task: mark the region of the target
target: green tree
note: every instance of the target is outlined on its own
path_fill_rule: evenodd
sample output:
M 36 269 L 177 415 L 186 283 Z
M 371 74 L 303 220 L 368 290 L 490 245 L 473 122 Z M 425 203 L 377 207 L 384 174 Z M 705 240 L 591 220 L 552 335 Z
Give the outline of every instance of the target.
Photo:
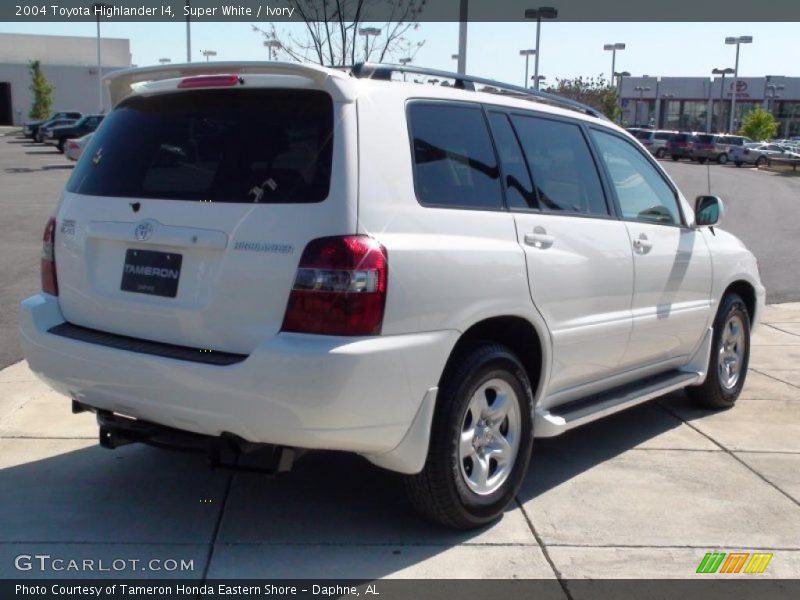
M 52 111 L 53 103 L 52 94 L 54 90 L 54 86 L 48 82 L 41 69 L 40 61 L 36 60 L 30 62 L 29 69 L 31 77 L 31 82 L 30 89 L 33 95 L 33 102 L 28 116 L 33 119 L 46 119 Z
M 603 113 L 611 120 L 616 121 L 619 115 L 619 97 L 617 91 L 610 81 L 600 75 L 596 77 L 585 77 L 581 76 L 571 79 L 556 79 L 556 84 L 548 86 L 544 91 L 562 96 L 588 105 Z
M 738 134 L 746 136 L 754 140 L 767 140 L 776 136 L 779 128 L 779 123 L 770 112 L 765 111 L 762 107 L 758 107 L 746 115 Z

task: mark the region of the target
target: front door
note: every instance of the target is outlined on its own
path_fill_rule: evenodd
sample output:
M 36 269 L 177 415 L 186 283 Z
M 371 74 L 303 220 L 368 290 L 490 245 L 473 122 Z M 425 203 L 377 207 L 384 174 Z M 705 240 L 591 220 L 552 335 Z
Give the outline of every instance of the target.
M 629 368 L 666 361 L 679 362 L 689 357 L 703 337 L 712 311 L 711 299 L 712 271 L 710 252 L 700 232 L 686 227 L 679 206 L 676 193 L 648 156 L 627 139 L 605 130 L 591 129 L 591 134 L 614 188 L 620 212 L 627 228 L 634 257 L 635 281 L 632 310 L 633 326 L 631 340 L 622 362 Z

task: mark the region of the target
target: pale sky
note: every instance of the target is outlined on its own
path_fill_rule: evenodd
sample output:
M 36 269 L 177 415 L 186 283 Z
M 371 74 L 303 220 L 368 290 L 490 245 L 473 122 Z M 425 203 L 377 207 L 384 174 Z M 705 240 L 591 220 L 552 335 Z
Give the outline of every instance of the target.
M 617 52 L 617 71 L 629 71 L 632 75 L 669 76 L 710 76 L 713 67 L 733 67 L 736 47 L 723 44 L 726 36 L 752 35 L 753 44 L 742 45 L 739 72 L 741 76 L 785 75 L 800 76 L 800 64 L 797 60 L 799 23 L 574 23 L 546 21 L 542 25 L 540 72 L 551 81 L 556 77 L 609 75 L 611 68 L 611 53 L 603 51 L 603 43 L 624 42 L 627 50 Z M 469 73 L 521 85 L 524 78 L 524 57 L 519 56 L 519 49 L 535 47 L 535 23 L 469 23 L 467 69 Z M 134 64 L 141 66 L 156 64 L 161 57 L 169 57 L 174 62 L 186 62 L 185 23 L 105 23 L 101 25 L 102 36 L 130 38 Z M 264 60 L 267 55 L 260 36 L 252 32 L 249 23 L 192 23 L 192 60 L 203 60 L 200 49 L 214 49 L 218 54 L 216 60 Z M 455 71 L 456 62 L 450 58 L 458 49 L 458 23 L 423 23 L 411 36 L 412 41 L 426 41 L 414 60 L 417 65 Z M 96 23 L 18 23 L 0 22 L 0 32 L 96 36 Z

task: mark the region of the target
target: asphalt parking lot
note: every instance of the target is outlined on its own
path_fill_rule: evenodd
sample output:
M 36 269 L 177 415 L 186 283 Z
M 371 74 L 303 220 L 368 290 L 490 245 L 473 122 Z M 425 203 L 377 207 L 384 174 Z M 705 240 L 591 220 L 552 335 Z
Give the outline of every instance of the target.
M 20 359 L 16 336 L 16 303 L 37 289 L 41 231 L 69 172 L 66 159 L 54 151 L 12 138 L 0 138 L 0 369 L 0 397 L 0 578 L 85 577 L 87 573 L 16 571 L 13 558 L 21 554 L 47 554 L 68 559 L 191 560 L 193 569 L 179 572 L 127 570 L 90 576 L 172 577 L 355 578 L 689 578 L 707 551 L 774 553 L 763 577 L 800 578 L 800 303 L 768 307 L 761 330 L 754 336 L 750 372 L 742 398 L 734 409 L 716 414 L 695 410 L 679 392 L 551 440 L 537 440 L 530 472 L 516 501 L 497 524 L 479 531 L 459 534 L 419 520 L 405 500 L 396 477 L 354 456 L 332 453 L 309 453 L 292 472 L 271 480 L 255 475 L 208 471 L 202 458 L 133 445 L 110 451 L 99 448 L 92 415 L 71 415 L 68 402 L 38 381 Z M 772 302 L 800 297 L 796 204 L 800 197 L 800 179 L 751 170 L 711 166 L 712 192 L 727 199 L 726 226 L 744 239 L 757 253 Z M 666 165 L 688 197 L 707 192 L 707 169 L 692 163 Z

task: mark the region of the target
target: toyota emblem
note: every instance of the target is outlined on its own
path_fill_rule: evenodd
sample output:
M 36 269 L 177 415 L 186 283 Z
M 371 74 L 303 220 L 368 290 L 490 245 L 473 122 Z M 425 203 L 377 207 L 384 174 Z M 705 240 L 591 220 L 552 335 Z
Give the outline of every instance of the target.
M 152 235 L 153 227 L 151 223 L 147 222 L 143 222 L 138 225 L 135 229 L 134 234 L 135 239 L 139 241 L 144 241 L 149 239 Z

